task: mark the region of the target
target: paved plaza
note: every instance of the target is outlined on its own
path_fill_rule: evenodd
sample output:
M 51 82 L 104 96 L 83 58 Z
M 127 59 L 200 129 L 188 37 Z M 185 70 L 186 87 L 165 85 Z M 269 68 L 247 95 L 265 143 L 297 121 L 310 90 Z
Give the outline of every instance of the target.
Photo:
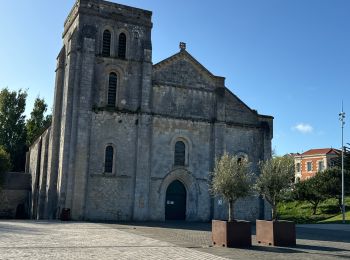
M 186 223 L 182 222 L 118 224 L 106 223 L 94 223 L 49 221 L 0 221 L 0 259 L 144 259 L 256 259 L 350 259 L 350 225 L 300 225 L 297 229 L 297 246 L 292 248 L 286 248 L 257 245 L 253 235 L 253 247 L 249 249 L 217 248 L 211 246 L 210 233 L 210 223 Z

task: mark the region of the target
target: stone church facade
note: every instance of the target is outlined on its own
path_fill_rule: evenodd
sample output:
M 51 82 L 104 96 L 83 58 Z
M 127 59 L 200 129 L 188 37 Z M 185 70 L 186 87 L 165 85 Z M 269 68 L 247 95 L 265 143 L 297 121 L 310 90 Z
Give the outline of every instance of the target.
M 30 148 L 27 161 L 27 169 L 32 175 L 32 217 L 36 219 L 54 219 L 59 217 L 63 209 L 69 209 L 73 220 L 133 220 L 138 221 L 147 220 L 162 221 L 166 219 L 184 219 L 190 221 L 207 221 L 213 218 L 226 218 L 227 210 L 221 199 L 212 197 L 209 192 L 210 173 L 217 158 L 225 152 L 246 157 L 252 162 L 253 171 L 257 172 L 257 162 L 271 157 L 271 142 L 273 131 L 273 117 L 258 114 L 225 87 L 225 79 L 211 73 L 186 51 L 186 44 L 180 43 L 180 52 L 156 64 L 152 65 L 151 22 L 152 12 L 100 0 L 78 0 L 65 22 L 63 36 L 63 47 L 57 58 L 57 66 L 52 124 Z M 269 216 L 269 206 L 256 195 L 236 202 L 236 217 L 253 220 Z

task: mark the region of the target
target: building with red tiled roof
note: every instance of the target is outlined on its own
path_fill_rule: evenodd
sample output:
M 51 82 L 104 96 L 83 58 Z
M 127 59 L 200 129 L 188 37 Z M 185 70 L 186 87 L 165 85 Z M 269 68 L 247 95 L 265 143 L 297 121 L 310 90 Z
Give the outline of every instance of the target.
M 316 173 L 324 170 L 331 166 L 334 160 L 341 155 L 341 151 L 337 149 L 331 148 L 324 148 L 320 149 L 311 149 L 301 154 L 294 155 L 295 165 L 295 180 L 305 180 L 311 177 L 315 176 Z

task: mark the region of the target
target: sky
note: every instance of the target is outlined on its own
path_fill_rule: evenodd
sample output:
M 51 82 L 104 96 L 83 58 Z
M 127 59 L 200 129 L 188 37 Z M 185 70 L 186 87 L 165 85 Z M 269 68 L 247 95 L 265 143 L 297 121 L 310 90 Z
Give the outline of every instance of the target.
M 350 144 L 350 0 L 178 0 L 119 0 L 115 2 L 153 11 L 153 29 L 152 33 L 153 57 L 154 64 L 178 52 L 179 41 L 187 42 L 187 51 L 214 74 L 226 77 L 226 86 L 251 108 L 262 114 L 274 116 L 274 136 L 272 145 L 278 155 L 294 152 L 302 152 L 314 148 L 341 147 L 341 129 L 338 115 L 343 99 L 345 115 L 344 142 Z M 26 114 L 29 115 L 33 107 L 34 99 L 38 96 L 45 99 L 51 110 L 53 101 L 56 59 L 62 44 L 63 23 L 75 1 L 71 0 L 38 0 L 34 1 L 12 0 L 0 0 L 0 89 L 6 87 L 12 90 L 28 89 L 28 96 Z

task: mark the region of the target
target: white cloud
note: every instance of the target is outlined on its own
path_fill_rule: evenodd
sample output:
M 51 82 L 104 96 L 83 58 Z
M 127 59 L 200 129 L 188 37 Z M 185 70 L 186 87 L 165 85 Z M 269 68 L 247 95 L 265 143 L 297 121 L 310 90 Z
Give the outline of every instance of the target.
M 292 129 L 297 131 L 303 134 L 305 134 L 312 133 L 314 129 L 313 128 L 310 124 L 300 123 L 298 124 L 292 128 Z

